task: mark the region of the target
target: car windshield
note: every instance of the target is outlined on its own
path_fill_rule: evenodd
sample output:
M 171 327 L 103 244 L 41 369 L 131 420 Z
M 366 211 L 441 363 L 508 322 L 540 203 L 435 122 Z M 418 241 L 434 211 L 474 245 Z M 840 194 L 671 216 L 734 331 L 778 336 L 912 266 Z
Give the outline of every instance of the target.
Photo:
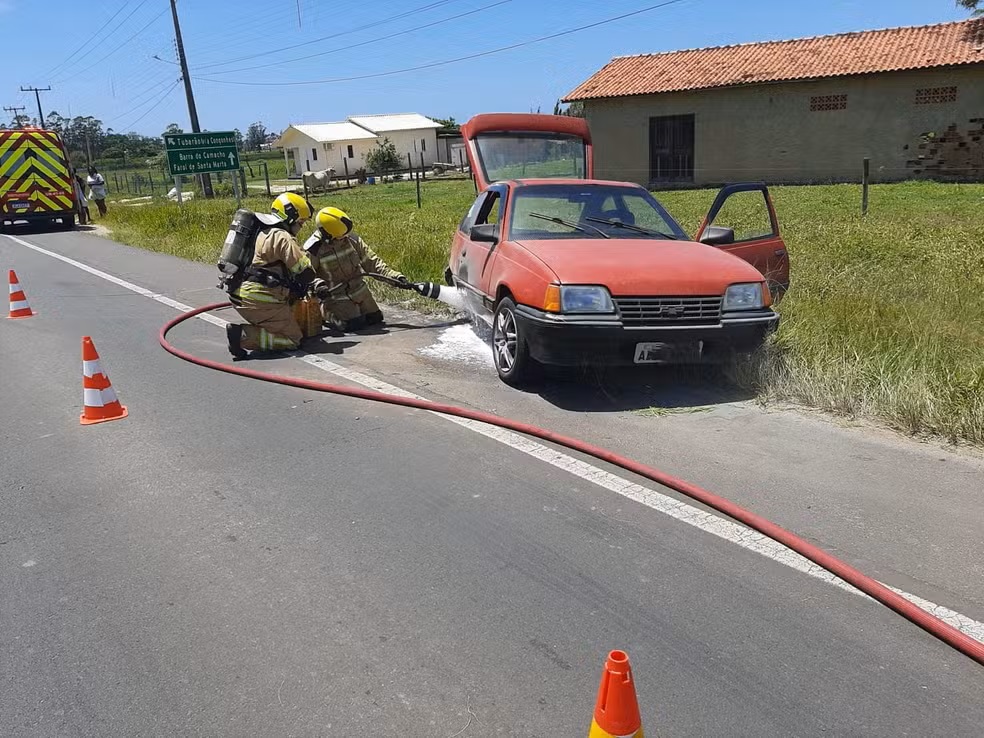
M 481 164 L 488 182 L 522 178 L 585 178 L 586 145 L 581 137 L 558 134 L 519 133 L 489 133 L 476 136 L 475 142 Z
M 586 184 L 570 184 L 521 185 L 515 189 L 512 201 L 510 223 L 510 238 L 532 240 L 566 238 L 593 239 L 656 239 L 689 240 L 688 236 L 652 195 L 642 188 L 613 185 Z

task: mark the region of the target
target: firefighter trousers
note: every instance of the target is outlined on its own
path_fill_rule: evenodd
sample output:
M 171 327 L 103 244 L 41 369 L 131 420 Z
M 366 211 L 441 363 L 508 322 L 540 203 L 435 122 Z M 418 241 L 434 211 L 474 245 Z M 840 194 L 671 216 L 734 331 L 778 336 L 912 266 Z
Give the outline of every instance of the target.
M 241 345 L 243 349 L 264 351 L 277 350 L 290 350 L 298 348 L 303 336 L 302 330 L 295 319 L 290 305 L 286 303 L 258 303 L 244 300 L 241 305 L 234 306 L 237 311 L 249 325 L 245 326 Z
M 361 277 L 349 281 L 344 292 L 336 297 L 323 301 L 325 321 L 343 330 L 356 330 L 364 326 L 380 322 L 383 318 L 379 307 L 365 282 Z

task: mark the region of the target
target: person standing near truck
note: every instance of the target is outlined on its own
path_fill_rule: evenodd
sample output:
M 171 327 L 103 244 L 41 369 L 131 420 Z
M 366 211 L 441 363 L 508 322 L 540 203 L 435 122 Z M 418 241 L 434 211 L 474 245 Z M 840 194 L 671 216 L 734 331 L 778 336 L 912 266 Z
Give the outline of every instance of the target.
M 88 170 L 89 174 L 86 180 L 90 190 L 90 199 L 95 201 L 101 217 L 106 215 L 107 211 L 105 200 L 107 194 L 107 190 L 105 180 L 103 176 L 94 165 L 90 165 Z

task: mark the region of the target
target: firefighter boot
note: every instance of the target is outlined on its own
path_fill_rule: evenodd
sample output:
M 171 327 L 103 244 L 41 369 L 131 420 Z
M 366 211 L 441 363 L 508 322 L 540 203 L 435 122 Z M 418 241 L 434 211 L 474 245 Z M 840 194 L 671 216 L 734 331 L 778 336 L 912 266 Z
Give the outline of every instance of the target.
M 241 343 L 243 335 L 243 329 L 242 325 L 229 323 L 226 327 L 228 346 L 230 352 L 235 359 L 243 359 L 248 356 L 248 352 L 242 348 Z

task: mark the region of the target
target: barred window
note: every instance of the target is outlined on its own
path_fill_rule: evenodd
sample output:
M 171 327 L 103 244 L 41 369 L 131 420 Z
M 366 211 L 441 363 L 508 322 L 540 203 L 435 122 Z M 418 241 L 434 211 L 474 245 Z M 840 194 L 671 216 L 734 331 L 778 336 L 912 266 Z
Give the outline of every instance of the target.
M 945 87 L 923 88 L 917 89 L 915 93 L 915 104 L 919 105 L 938 104 L 950 102 L 955 102 L 957 98 L 957 86 L 947 86 Z
M 839 95 L 831 95 L 811 96 L 810 101 L 810 111 L 816 111 L 842 110 L 847 108 L 847 94 L 841 94 Z

